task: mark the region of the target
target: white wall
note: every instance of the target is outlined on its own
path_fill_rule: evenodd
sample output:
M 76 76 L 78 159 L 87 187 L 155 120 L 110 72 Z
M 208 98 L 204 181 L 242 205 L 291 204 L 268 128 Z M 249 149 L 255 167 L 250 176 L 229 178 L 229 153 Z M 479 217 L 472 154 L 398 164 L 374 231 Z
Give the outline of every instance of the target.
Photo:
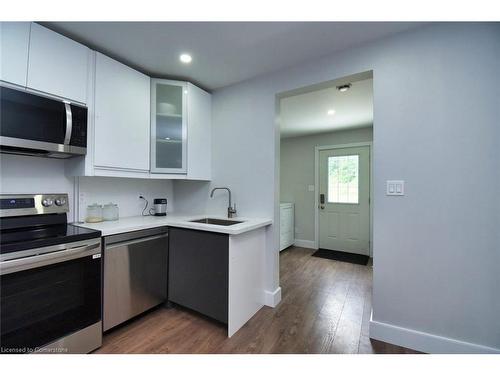
M 221 215 L 227 215 L 227 193 L 220 192 L 213 198 L 209 200 L 211 182 L 203 181 L 173 180 L 173 188 L 176 204 L 176 212 L 184 214 L 198 214 L 207 213 Z M 213 199 L 217 200 L 219 204 L 214 206 L 212 201 Z M 208 208 L 209 204 L 214 207 L 209 212 Z
M 281 92 L 369 70 L 374 73 L 374 251 L 373 320 L 388 324 L 389 330 L 398 327 L 431 334 L 429 340 L 438 340 L 442 337 L 454 339 L 466 350 L 471 342 L 500 350 L 500 297 L 498 293 L 500 254 L 499 248 L 500 206 L 497 194 L 499 190 L 500 90 L 498 67 L 500 56 L 500 24 L 450 24 L 437 24 L 404 33 L 331 56 L 216 91 L 213 97 L 213 185 L 227 185 L 233 189 L 241 215 L 271 216 L 278 220 L 279 164 L 279 141 L 275 123 L 275 95 Z M 268 232 L 266 288 L 271 291 L 278 286 L 278 238 L 275 224 Z M 406 196 L 397 198 L 384 196 L 386 179 L 406 179 Z M 407 339 L 403 344 L 431 351 L 435 350 L 428 342 L 420 343 Z M 208 210 L 216 202 L 208 200 Z
M 314 241 L 315 233 L 314 227 L 315 219 L 315 192 L 308 190 L 308 185 L 315 185 L 315 146 L 335 145 L 364 142 L 371 142 L 373 138 L 371 126 L 365 128 L 355 129 L 305 136 L 281 139 L 280 152 L 280 202 L 293 202 L 295 206 L 295 239 L 305 241 Z

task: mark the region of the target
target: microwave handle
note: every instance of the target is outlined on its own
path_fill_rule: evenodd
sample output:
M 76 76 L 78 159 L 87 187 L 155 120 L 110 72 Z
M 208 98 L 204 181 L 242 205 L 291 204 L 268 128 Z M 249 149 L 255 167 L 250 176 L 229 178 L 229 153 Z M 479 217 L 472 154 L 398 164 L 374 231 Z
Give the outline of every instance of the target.
M 64 142 L 65 145 L 69 145 L 71 140 L 72 130 L 72 116 L 71 105 L 68 103 L 64 102 L 66 115 L 66 128 Z

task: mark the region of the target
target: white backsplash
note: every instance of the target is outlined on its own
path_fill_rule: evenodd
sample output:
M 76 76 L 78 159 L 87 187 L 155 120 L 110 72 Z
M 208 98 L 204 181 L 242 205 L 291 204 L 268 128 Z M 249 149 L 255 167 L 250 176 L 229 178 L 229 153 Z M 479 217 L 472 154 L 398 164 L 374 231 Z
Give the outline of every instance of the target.
M 83 221 L 85 218 L 87 205 L 95 203 L 104 204 L 111 202 L 117 204 L 119 208 L 119 216 L 124 217 L 137 216 L 141 214 L 145 204 L 144 200 L 139 199 L 139 195 L 144 196 L 149 202 L 151 207 L 154 198 L 167 198 L 168 201 L 167 212 L 173 212 L 173 185 L 171 180 L 151 180 L 127 178 L 95 177 L 78 177 L 79 190 L 79 196 L 78 200 L 79 212 L 79 220 Z
M 68 221 L 73 221 L 73 215 L 74 207 L 73 203 L 74 189 L 74 178 L 65 176 L 65 160 L 15 155 L 0 154 L 0 194 L 26 194 L 49 193 L 67 193 L 69 197 L 69 205 L 70 211 L 68 217 Z

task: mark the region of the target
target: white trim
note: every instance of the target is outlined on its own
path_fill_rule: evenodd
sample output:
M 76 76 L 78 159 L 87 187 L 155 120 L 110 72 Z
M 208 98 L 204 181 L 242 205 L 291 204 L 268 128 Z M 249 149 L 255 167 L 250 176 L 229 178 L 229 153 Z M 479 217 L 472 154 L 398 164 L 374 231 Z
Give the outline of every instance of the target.
M 344 148 L 360 147 L 367 146 L 372 146 L 373 142 L 371 141 L 369 142 L 359 142 L 344 144 L 329 145 L 315 146 L 315 150 L 319 151 L 322 150 L 326 150 Z
M 500 348 L 496 348 L 480 345 L 423 332 L 372 320 L 371 316 L 370 321 L 369 337 L 374 339 L 390 343 L 396 345 L 427 353 L 436 354 L 500 354 Z
M 313 249 L 317 249 L 315 241 L 307 240 L 295 239 L 294 244 L 294 246 L 300 247 Z
M 369 217 L 369 256 L 373 258 L 373 141 L 368 142 L 363 142 L 343 144 L 333 145 L 316 146 L 315 150 L 314 167 L 315 191 L 314 236 L 314 248 L 319 249 L 319 169 L 319 152 L 323 150 L 358 147 L 362 147 L 369 146 L 369 152 L 370 184 L 369 192 L 370 190 Z
M 275 307 L 280 303 L 281 299 L 281 287 L 279 287 L 275 289 L 277 290 L 271 291 L 265 290 L 264 293 L 264 305 L 274 308 Z

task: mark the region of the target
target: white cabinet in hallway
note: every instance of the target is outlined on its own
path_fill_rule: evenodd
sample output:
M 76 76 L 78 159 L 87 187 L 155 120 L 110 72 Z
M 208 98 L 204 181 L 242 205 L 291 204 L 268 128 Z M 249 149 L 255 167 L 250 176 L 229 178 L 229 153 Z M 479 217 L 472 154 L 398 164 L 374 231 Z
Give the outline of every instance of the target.
M 148 173 L 150 168 L 149 159 L 150 126 L 149 122 L 150 104 L 150 78 L 139 72 L 100 53 L 96 53 L 95 74 L 95 83 L 94 164 L 96 168 L 136 171 Z
M 294 243 L 294 203 L 281 203 L 280 206 L 280 252 Z
M 87 89 L 88 77 L 90 66 L 90 56 L 91 52 L 89 48 L 66 37 L 52 31 L 36 23 L 32 23 L 29 41 L 29 57 L 27 79 L 27 87 L 35 90 L 65 98 L 82 103 L 87 103 Z
M 28 57 L 30 30 L 31 23 L 27 22 L 2 22 L 0 25 L 0 62 L 1 66 L 0 73 L 0 80 L 25 87 L 27 83 Z

